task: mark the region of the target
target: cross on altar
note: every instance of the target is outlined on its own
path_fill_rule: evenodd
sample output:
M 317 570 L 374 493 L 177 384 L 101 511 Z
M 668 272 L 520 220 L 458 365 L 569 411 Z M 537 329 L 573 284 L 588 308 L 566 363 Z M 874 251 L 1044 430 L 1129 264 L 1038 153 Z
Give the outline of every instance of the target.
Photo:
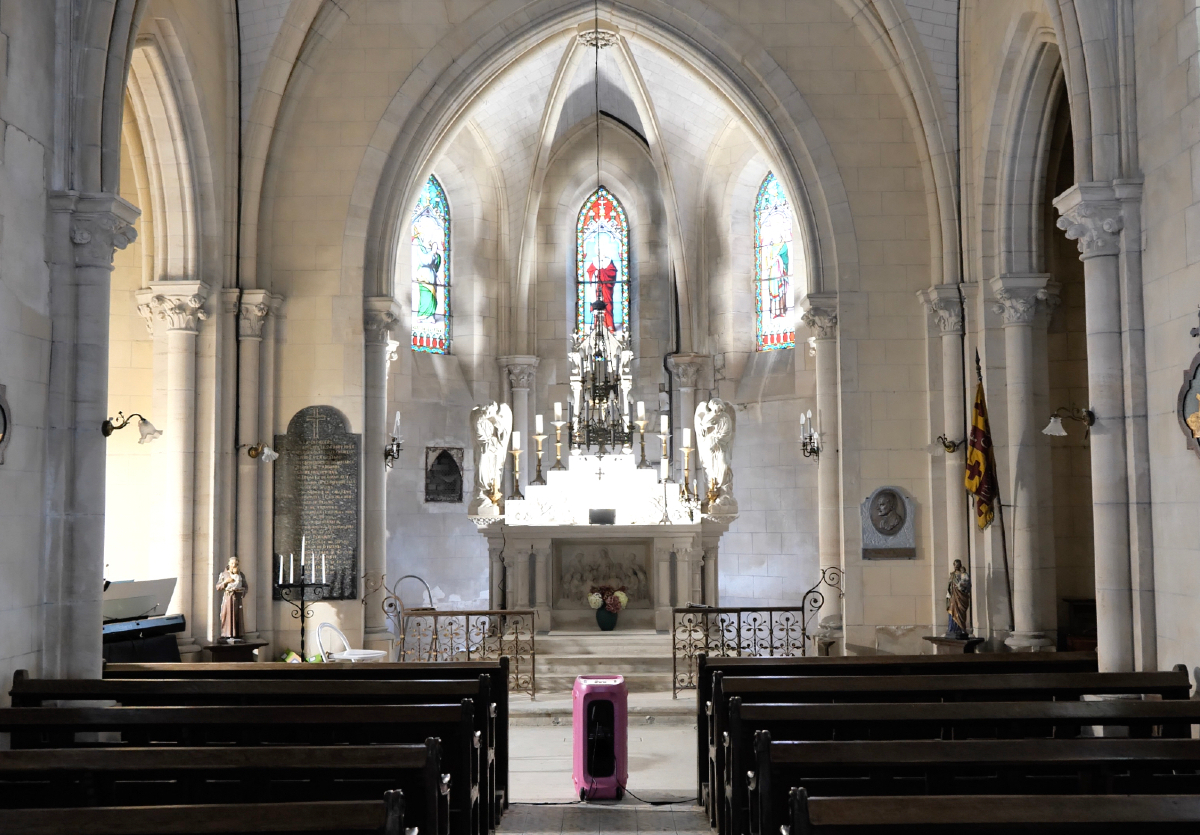
M 311 439 L 314 440 L 319 440 L 319 428 L 321 423 L 327 419 L 319 414 L 313 414 L 306 420 L 313 425 Z
M 602 480 L 603 474 L 602 466 L 602 462 L 598 462 L 597 471 L 597 477 L 598 481 Z

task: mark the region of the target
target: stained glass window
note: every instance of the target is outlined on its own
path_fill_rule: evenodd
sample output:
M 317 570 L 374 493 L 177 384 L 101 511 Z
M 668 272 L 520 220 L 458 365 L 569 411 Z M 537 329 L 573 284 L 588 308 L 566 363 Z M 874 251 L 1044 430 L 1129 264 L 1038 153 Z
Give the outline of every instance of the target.
M 411 225 L 412 243 L 412 346 L 414 350 L 442 354 L 449 353 L 451 312 L 450 301 L 450 216 L 446 194 L 437 179 L 431 175 L 421 193 L 413 212 Z
M 591 307 L 597 300 L 605 302 L 604 316 L 607 326 L 616 333 L 624 332 L 628 324 L 630 291 L 627 218 L 623 207 L 605 187 L 601 186 L 586 201 L 579 215 L 577 226 L 577 290 L 576 297 L 577 331 L 586 332 L 591 329 L 597 312 Z
M 773 173 L 769 173 L 759 189 L 755 207 L 755 298 L 757 349 L 761 351 L 795 347 L 795 329 L 793 275 L 793 217 L 790 203 L 779 180 Z

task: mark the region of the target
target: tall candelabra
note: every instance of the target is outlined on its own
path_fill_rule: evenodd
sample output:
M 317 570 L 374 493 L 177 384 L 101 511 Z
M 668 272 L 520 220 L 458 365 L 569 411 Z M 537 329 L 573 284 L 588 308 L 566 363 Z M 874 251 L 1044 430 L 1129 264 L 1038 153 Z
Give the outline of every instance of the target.
M 660 479 L 661 483 L 671 483 L 668 445 L 669 433 L 659 433 L 662 447 L 661 452 L 662 471 Z
M 524 498 L 520 488 L 520 448 L 511 449 L 510 453 L 513 457 L 513 485 L 512 492 L 507 499 L 514 500 L 523 500 Z
M 683 481 L 681 487 L 681 498 L 685 500 L 690 501 L 695 498 L 690 476 L 690 455 L 695 449 L 691 447 L 683 447 L 682 451 L 684 455 L 684 464 Z
M 638 429 L 640 440 L 640 461 L 638 465 L 638 469 L 647 469 L 651 467 L 646 457 L 645 440 L 645 432 L 648 421 L 644 419 L 639 419 L 634 422 Z
M 561 456 L 562 446 L 562 429 L 566 422 L 558 419 L 551 422 L 555 429 L 555 441 L 556 461 L 550 470 L 564 470 L 567 468 L 563 465 Z
M 545 485 L 546 482 L 543 476 L 542 466 L 543 446 L 543 442 L 548 436 L 544 434 L 535 434 L 534 437 L 537 446 L 536 455 L 536 478 L 530 483 L 533 485 Z
M 292 617 L 300 620 L 300 657 L 307 662 L 305 647 L 306 622 L 314 615 L 310 604 L 327 598 L 331 584 L 323 582 L 319 583 L 305 581 L 303 568 L 302 568 L 300 581 L 283 584 L 277 584 L 281 598 L 293 606 Z M 313 590 L 311 596 L 307 593 L 309 589 Z M 313 571 L 315 576 L 315 565 Z

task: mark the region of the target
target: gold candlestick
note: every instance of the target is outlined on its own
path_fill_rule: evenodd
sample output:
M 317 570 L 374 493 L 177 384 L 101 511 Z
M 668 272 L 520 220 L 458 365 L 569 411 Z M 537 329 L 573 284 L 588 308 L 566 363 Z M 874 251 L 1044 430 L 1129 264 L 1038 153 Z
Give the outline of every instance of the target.
M 661 460 L 667 461 L 666 477 L 662 479 L 662 483 L 672 483 L 670 472 L 670 466 L 668 448 L 668 444 L 669 434 L 664 433 L 660 433 L 659 436 L 661 440 L 662 447 L 661 452 Z
M 682 451 L 684 455 L 684 467 L 683 482 L 681 488 L 682 494 L 686 499 L 691 500 L 695 497 L 691 484 L 690 471 L 690 454 L 694 449 L 690 447 L 684 447 Z
M 556 440 L 555 444 L 556 450 L 556 461 L 550 470 L 565 470 L 566 468 L 563 464 L 561 458 L 561 451 L 562 447 L 561 434 L 562 428 L 566 422 L 557 420 L 552 422 L 555 428 L 555 434 Z
M 534 481 L 530 483 L 533 485 L 545 485 L 546 482 L 543 476 L 542 467 L 543 441 L 549 436 L 542 434 L 537 434 L 533 436 L 537 443 L 536 476 Z
M 641 459 L 638 465 L 639 469 L 652 467 L 646 459 L 645 440 L 645 431 L 648 421 L 643 419 L 634 422 L 638 429 L 640 437 L 640 447 Z
M 514 449 L 509 452 L 513 457 L 513 489 L 508 498 L 510 500 L 523 500 L 524 498 L 520 488 L 519 478 L 520 474 L 520 449 Z

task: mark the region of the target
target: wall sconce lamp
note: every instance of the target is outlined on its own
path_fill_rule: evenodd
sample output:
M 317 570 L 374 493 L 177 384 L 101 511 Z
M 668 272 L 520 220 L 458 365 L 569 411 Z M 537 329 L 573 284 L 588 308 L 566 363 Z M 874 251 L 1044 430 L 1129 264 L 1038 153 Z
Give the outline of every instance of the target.
M 384 455 L 386 467 L 391 470 L 394 463 L 398 460 L 403 449 L 402 445 L 404 441 L 400 434 L 401 424 L 401 419 L 400 412 L 396 411 L 394 425 L 391 437 L 389 443 L 385 446 Z
M 1080 422 L 1085 424 L 1085 439 L 1090 435 L 1090 428 L 1095 422 L 1095 415 L 1090 409 L 1070 409 L 1066 407 L 1059 407 L 1050 417 L 1047 426 L 1042 430 L 1045 435 L 1060 437 L 1067 436 L 1067 432 L 1063 425 L 1062 420 L 1067 419 Z
M 965 444 L 965 441 L 949 441 L 946 435 L 941 435 L 935 439 L 947 453 L 954 453 Z
M 125 428 L 134 418 L 138 418 L 138 427 L 140 434 L 139 444 L 144 444 L 152 441 L 162 435 L 162 431 L 155 428 L 148 420 L 138 413 L 134 413 L 127 417 L 119 410 L 116 418 L 108 418 L 102 423 L 101 430 L 103 436 L 107 438 L 115 431 Z
M 275 450 L 261 442 L 257 444 L 249 447 L 246 454 L 252 459 L 257 459 L 261 458 L 263 463 L 269 463 L 278 459 L 279 455 Z
M 805 458 L 813 457 L 819 459 L 820 447 L 811 409 L 800 415 L 802 451 Z M 807 432 L 805 428 L 807 423 Z

